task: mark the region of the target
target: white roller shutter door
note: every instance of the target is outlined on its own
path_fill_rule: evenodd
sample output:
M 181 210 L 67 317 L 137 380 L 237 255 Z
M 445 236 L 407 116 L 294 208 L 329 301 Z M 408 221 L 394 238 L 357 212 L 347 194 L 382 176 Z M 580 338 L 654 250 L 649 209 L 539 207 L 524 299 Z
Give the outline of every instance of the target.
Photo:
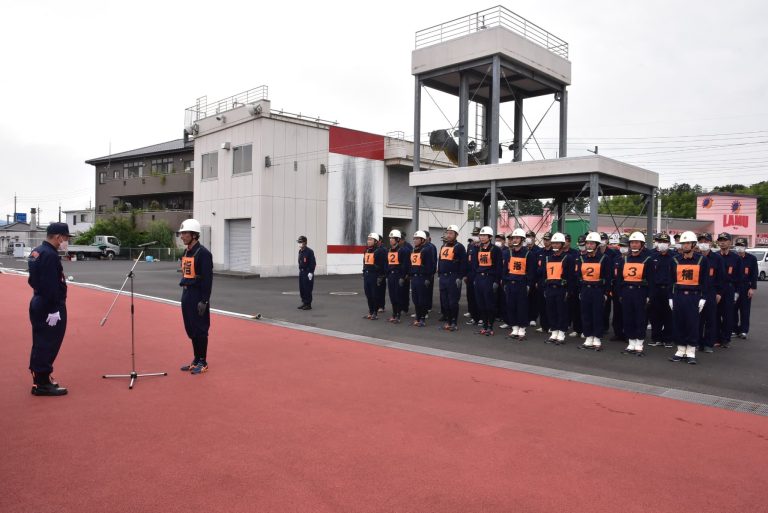
M 239 219 L 237 220 L 228 220 L 228 250 L 229 260 L 228 264 L 229 270 L 246 272 L 250 271 L 251 241 L 251 219 Z

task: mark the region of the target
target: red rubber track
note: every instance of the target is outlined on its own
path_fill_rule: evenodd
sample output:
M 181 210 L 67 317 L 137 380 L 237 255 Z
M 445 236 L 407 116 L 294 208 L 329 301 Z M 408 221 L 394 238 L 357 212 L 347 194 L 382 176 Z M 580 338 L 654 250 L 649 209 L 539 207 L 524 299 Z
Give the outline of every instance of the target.
M 53 375 L 71 392 L 64 398 L 32 397 L 27 367 L 31 333 L 27 319 L 28 287 L 21 276 L 0 275 L 1 386 L 0 512 L 24 512 L 392 512 L 746 512 L 766 511 L 768 480 L 768 418 L 363 344 L 222 316 L 214 316 L 207 374 L 192 377 L 177 368 L 192 358 L 178 307 L 137 299 L 137 367 L 140 372 L 169 371 L 169 377 L 144 378 L 129 392 L 126 380 L 103 380 L 101 374 L 128 372 L 130 363 L 128 300 L 121 297 L 111 320 L 101 329 L 98 324 L 113 297 L 108 293 L 70 286 L 68 332 Z

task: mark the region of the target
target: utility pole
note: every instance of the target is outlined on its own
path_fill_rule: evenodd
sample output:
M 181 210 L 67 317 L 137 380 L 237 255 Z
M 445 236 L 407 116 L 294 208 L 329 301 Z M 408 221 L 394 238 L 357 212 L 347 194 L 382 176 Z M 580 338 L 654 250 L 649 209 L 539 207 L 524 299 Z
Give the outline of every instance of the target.
M 15 193 L 14 195 L 14 211 L 13 218 L 15 223 L 17 217 L 17 215 L 16 217 L 17 211 L 17 197 Z
M 61 206 L 59 203 L 58 212 L 58 222 L 61 222 Z

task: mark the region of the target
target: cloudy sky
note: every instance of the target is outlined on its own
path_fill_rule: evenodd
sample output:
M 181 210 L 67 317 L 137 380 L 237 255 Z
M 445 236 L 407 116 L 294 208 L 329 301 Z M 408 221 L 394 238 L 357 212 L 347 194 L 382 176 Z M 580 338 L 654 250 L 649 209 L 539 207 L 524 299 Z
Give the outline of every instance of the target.
M 0 14 L 5 26 L 0 32 L 3 112 L 0 118 L 0 216 L 13 212 L 13 193 L 19 195 L 19 212 L 40 206 L 43 221 L 54 220 L 59 204 L 65 209 L 86 207 L 94 196 L 94 171 L 83 160 L 182 137 L 184 109 L 204 94 L 213 101 L 266 83 L 273 107 L 335 120 L 344 126 L 379 133 L 401 131 L 411 137 L 413 83 L 409 65 L 415 31 L 492 6 L 458 1 L 378 2 L 130 1 L 30 1 L 1 3 Z M 765 28 L 768 4 L 760 1 L 626 1 L 520 0 L 503 5 L 570 43 L 573 78 L 569 100 L 569 156 L 577 156 L 598 145 L 600 153 L 659 171 L 663 186 L 678 182 L 698 183 L 708 187 L 724 183 L 750 183 L 768 179 L 768 32 Z M 458 117 L 457 101 L 432 91 L 433 99 L 423 94 L 424 132 L 453 125 Z M 526 159 L 556 156 L 556 107 L 536 131 L 538 146 L 531 140 Z M 552 101 L 548 97 L 526 105 L 526 118 L 533 127 Z M 502 123 L 502 140 L 511 138 L 511 131 Z M 502 110 L 506 122 L 512 125 L 512 111 Z

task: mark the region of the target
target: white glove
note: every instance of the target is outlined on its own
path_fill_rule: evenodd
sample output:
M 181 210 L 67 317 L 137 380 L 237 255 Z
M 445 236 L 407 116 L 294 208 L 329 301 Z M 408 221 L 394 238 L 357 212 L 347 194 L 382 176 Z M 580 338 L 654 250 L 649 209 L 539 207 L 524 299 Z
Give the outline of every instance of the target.
M 734 295 L 734 302 L 738 301 L 739 297 L 739 293 L 737 291 Z
M 52 327 L 56 326 L 56 325 L 61 319 L 60 313 L 61 312 L 57 311 L 56 312 L 52 314 L 48 314 L 46 321 L 47 324 Z
M 701 313 L 705 305 L 706 301 L 705 299 L 700 299 L 698 305 L 698 309 L 699 313 Z
M 308 273 L 307 277 L 311 282 L 313 278 L 313 273 Z
M 673 310 L 673 299 L 669 299 L 668 302 L 670 310 Z

